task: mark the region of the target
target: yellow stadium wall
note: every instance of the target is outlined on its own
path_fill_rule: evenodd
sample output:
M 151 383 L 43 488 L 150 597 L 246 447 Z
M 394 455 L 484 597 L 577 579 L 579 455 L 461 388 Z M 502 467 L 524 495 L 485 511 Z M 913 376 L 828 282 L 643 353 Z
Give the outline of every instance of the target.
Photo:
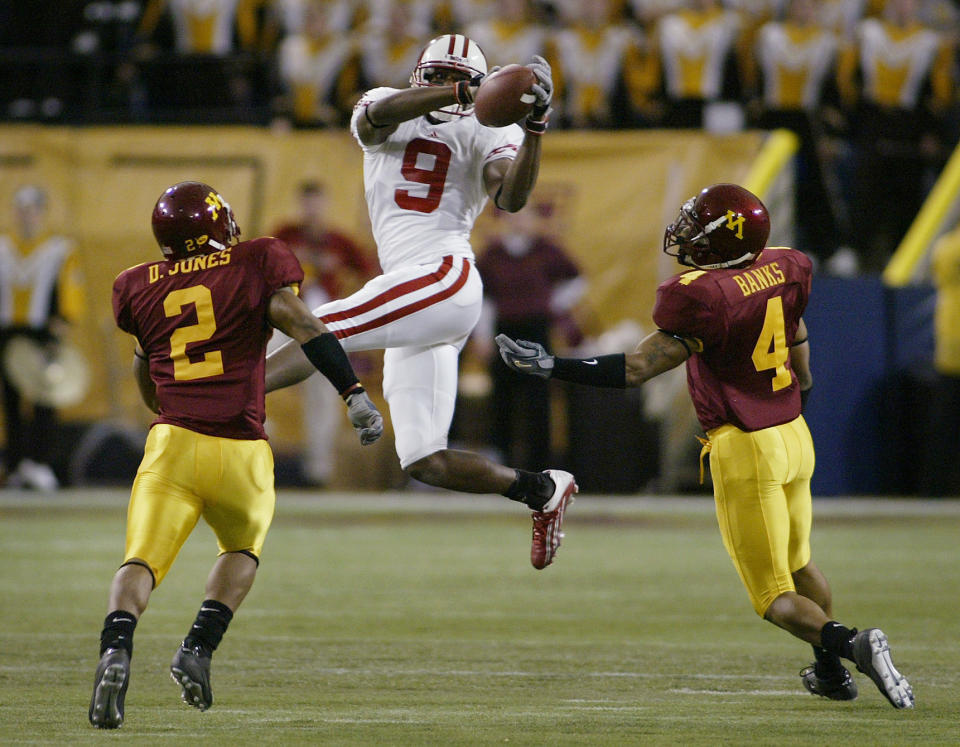
M 88 291 L 87 316 L 73 339 L 90 357 L 95 385 L 83 403 L 63 412 L 63 418 L 82 421 L 110 418 L 146 425 L 150 420 L 129 374 L 132 340 L 114 328 L 110 303 L 112 280 L 121 269 L 160 256 L 148 225 L 151 209 L 164 187 L 188 178 L 210 183 L 231 201 L 245 237 L 261 235 L 295 212 L 297 184 L 307 177 L 325 182 L 331 199 L 330 220 L 374 253 L 363 195 L 360 150 L 349 134 L 341 131 L 275 133 L 257 128 L 192 127 L 40 128 L 29 126 L 0 126 L 0 229 L 9 230 L 12 220 L 11 197 L 23 183 L 42 183 L 51 191 L 51 227 L 72 236 L 78 243 Z M 551 227 L 581 265 L 591 289 L 579 312 L 584 327 L 595 333 L 629 318 L 648 328 L 656 284 L 678 267 L 660 251 L 664 225 L 675 217 L 679 205 L 701 187 L 717 181 L 743 181 L 762 146 L 764 134 L 757 131 L 717 137 L 693 132 L 560 132 L 547 134 L 536 200 L 550 202 L 555 208 Z M 267 398 L 273 444 L 278 450 L 295 449 L 300 437 L 300 414 L 296 392 L 279 392 Z M 478 248 L 494 222 L 487 213 L 478 224 L 474 245 Z M 365 380 L 379 377 L 376 369 Z

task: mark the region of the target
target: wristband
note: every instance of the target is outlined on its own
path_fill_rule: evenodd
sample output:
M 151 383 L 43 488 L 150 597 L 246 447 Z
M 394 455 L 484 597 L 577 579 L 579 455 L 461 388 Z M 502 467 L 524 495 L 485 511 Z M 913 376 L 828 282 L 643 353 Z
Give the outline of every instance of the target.
M 625 353 L 620 353 L 584 359 L 555 358 L 551 378 L 582 384 L 601 387 L 626 388 L 625 367 Z
M 801 405 L 801 413 L 804 412 L 809 394 L 812 389 L 812 386 L 808 388 L 800 391 Z
M 310 361 L 333 385 L 341 396 L 345 397 L 354 392 L 359 383 L 351 364 L 338 340 L 333 333 L 327 332 L 321 334 L 302 344 L 301 348 Z
M 532 120 L 528 118 L 524 122 L 525 129 L 528 133 L 536 135 L 541 135 L 547 130 L 548 122 L 546 119 L 542 120 Z

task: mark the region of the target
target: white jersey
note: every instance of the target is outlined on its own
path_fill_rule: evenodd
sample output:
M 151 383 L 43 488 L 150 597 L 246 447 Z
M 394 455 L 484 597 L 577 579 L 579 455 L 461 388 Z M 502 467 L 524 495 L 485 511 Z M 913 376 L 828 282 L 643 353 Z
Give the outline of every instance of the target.
M 483 185 L 483 168 L 487 163 L 503 158 L 513 159 L 523 139 L 523 131 L 517 124 L 502 128 L 486 128 L 471 115 L 457 118 L 453 121 L 433 124 L 425 116 L 402 122 L 383 144 L 368 146 L 360 142 L 364 155 L 364 184 L 372 230 L 378 249 L 379 262 L 385 273 L 401 267 L 434 263 L 446 255 L 474 258 L 469 239 L 474 223 L 489 198 Z M 377 88 L 365 93 L 354 109 L 350 130 L 360 143 L 356 122 L 370 103 L 401 89 Z

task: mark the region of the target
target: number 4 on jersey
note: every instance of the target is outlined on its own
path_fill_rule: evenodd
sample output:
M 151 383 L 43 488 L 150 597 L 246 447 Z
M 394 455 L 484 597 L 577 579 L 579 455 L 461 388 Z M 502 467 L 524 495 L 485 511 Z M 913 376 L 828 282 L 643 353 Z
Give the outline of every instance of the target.
M 763 326 L 752 354 L 752 360 L 757 372 L 773 369 L 775 373 L 771 385 L 774 392 L 789 386 L 792 380 L 791 375 L 785 364 L 789 356 L 789 350 L 786 344 L 785 326 L 782 299 L 779 295 L 768 299 L 766 309 Z

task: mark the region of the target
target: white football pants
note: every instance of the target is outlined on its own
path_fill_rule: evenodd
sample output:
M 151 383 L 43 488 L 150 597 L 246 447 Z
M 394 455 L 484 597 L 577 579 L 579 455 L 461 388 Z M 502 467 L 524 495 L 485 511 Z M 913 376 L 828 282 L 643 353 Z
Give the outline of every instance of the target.
M 384 348 L 384 395 L 388 403 L 395 436 L 395 447 L 403 468 L 430 454 L 446 448 L 457 393 L 458 357 L 479 317 L 482 304 L 482 282 L 471 258 L 447 256 L 436 264 L 411 266 L 380 275 L 350 296 L 323 304 L 312 311 L 338 337 L 346 352 Z

